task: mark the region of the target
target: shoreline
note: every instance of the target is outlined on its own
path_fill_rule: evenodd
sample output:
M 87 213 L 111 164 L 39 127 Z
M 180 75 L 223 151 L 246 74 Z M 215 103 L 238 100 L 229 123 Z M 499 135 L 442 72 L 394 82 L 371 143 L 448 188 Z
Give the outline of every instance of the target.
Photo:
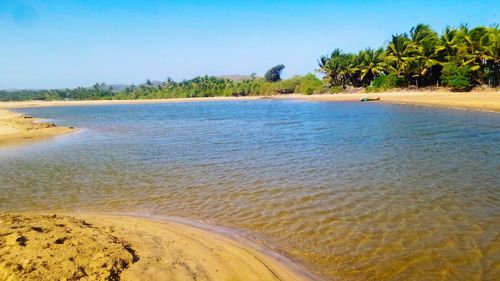
M 298 96 L 294 94 L 290 97 L 301 100 L 339 102 L 359 102 L 361 98 L 367 97 L 372 98 L 380 97 L 380 101 L 373 101 L 377 103 L 396 104 L 445 108 L 492 112 L 500 112 L 500 91 L 490 90 L 485 91 L 461 92 L 437 91 L 422 91 L 420 92 L 406 91 L 382 92 L 378 93 L 349 93 L 316 95 L 304 96 Z
M 299 281 L 323 280 L 287 258 L 243 237 L 231 229 L 200 223 L 186 219 L 125 214 L 62 213 L 62 215 L 45 215 L 38 213 L 0 214 L 0 252 L 8 255 L 10 265 L 0 259 L 0 277 L 9 277 L 21 276 L 35 279 L 42 274 L 52 274 L 56 276 L 73 276 L 82 272 L 88 276 L 118 273 L 121 280 L 254 280 L 257 276 L 259 280 L 295 280 Z M 96 268 L 93 262 L 97 257 L 113 259 L 118 268 L 111 268 L 108 261 L 99 261 L 107 266 Z M 33 255 L 39 255 L 39 246 L 48 247 L 43 256 L 37 257 L 37 261 L 29 265 L 22 262 Z M 53 250 L 62 253 L 55 258 L 46 254 Z M 46 246 L 48 237 L 56 242 Z M 111 243 L 103 245 L 99 244 L 111 239 Z M 65 259 L 63 267 L 58 259 Z M 103 238 L 92 239 L 99 236 Z M 37 266 L 41 264 L 46 267 Z
M 303 95 L 301 94 L 288 94 L 268 96 L 223 97 L 178 98 L 172 99 L 119 100 L 93 100 L 71 101 L 24 101 L 0 102 L 0 108 L 9 109 L 35 107 L 70 106 L 91 105 L 132 104 L 169 103 L 186 102 L 234 101 L 269 100 L 296 100 L 319 101 L 342 102 L 357 102 L 364 97 L 380 97 L 380 103 L 388 103 L 413 105 L 432 106 L 496 112 L 500 112 L 500 90 L 488 89 L 490 90 L 466 92 L 452 92 L 440 90 L 428 91 L 395 91 L 375 93 L 350 93 L 328 94 Z
M 77 131 L 73 128 L 69 127 L 59 127 L 54 124 L 46 122 L 39 122 L 39 119 L 21 114 L 5 109 L 0 109 L 0 147 L 21 144 L 46 139 Z

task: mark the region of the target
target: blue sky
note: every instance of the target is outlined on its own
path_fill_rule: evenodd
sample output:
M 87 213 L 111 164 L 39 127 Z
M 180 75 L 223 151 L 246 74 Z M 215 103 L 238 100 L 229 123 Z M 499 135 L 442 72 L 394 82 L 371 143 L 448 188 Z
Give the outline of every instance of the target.
M 261 75 L 271 66 L 282 63 L 286 65 L 285 76 L 308 73 L 316 70 L 316 59 L 338 47 L 350 51 L 357 51 L 366 47 L 377 47 L 383 45 L 391 34 L 406 32 L 417 23 L 429 23 L 439 32 L 447 25 L 457 25 L 467 22 L 470 26 L 491 24 L 500 22 L 500 1 L 483 0 L 479 1 L 391 1 L 387 0 L 373 1 L 259 1 L 214 1 L 200 0 L 196 1 L 98 0 L 66 0 L 26 1 L 0 0 L 0 89 L 23 88 L 59 88 L 91 85 L 96 82 L 119 83 L 142 83 L 145 79 L 162 80 L 169 76 L 177 80 L 208 74 L 249 74 L 253 72 Z

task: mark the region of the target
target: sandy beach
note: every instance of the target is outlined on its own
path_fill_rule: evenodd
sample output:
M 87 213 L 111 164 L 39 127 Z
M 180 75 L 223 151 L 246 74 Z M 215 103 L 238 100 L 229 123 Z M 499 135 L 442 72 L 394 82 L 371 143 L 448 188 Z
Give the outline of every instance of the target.
M 0 109 L 0 146 L 5 145 L 11 145 L 24 143 L 57 136 L 75 131 L 74 129 L 66 127 L 58 127 L 54 124 L 45 122 L 41 122 L 34 118 L 33 117 L 20 114 L 4 109 Z
M 85 100 L 63 101 L 24 101 L 4 102 L 0 102 L 0 108 L 9 109 L 17 108 L 38 107 L 70 106 L 93 105 L 123 104 L 142 104 L 159 103 L 182 102 L 228 101 L 250 100 L 268 99 L 272 97 L 262 96 L 249 96 L 245 97 L 211 97 L 185 98 L 163 99 L 148 99 L 126 100 Z
M 369 93 L 321 95 L 301 96 L 300 99 L 305 99 L 329 101 L 358 101 L 364 97 L 375 98 L 380 96 L 380 103 L 389 103 L 413 105 L 432 106 L 472 110 L 500 112 L 500 91 L 496 90 L 491 90 L 467 92 L 451 92 L 443 90 L 439 91 L 399 91 L 391 92 Z
M 318 280 L 314 276 L 307 273 L 283 257 L 276 254 L 271 255 L 256 247 L 252 247 L 242 238 L 236 234 L 224 235 L 198 227 L 178 222 L 127 216 L 77 214 L 65 215 L 17 214 L 1 214 L 0 219 L 0 280 L 71 280 L 75 279 L 90 280 L 252 280 Z
M 128 100 L 95 100 L 73 101 L 32 101 L 10 102 L 0 102 L 0 109 L 48 106 L 67 106 L 90 105 L 123 104 L 137 104 L 158 103 L 181 102 L 231 101 L 273 99 L 292 99 L 340 102 L 357 101 L 364 97 L 381 97 L 379 102 L 416 105 L 433 106 L 463 109 L 489 111 L 500 112 L 500 91 L 492 89 L 472 91 L 473 92 L 452 92 L 442 89 L 441 90 L 423 91 L 396 91 L 376 93 L 349 93 L 308 95 L 294 94 L 267 96 L 224 97 L 190 98 L 168 99 Z

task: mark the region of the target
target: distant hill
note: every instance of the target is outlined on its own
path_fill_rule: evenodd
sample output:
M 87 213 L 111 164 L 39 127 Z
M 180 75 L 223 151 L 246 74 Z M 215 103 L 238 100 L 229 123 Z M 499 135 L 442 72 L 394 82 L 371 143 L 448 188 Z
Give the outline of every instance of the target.
M 120 91 L 125 89 L 131 85 L 125 84 L 111 84 L 108 86 L 111 86 L 113 91 Z
M 251 79 L 251 76 L 247 75 L 240 75 L 237 74 L 233 75 L 220 75 L 215 77 L 217 77 L 227 79 L 236 82 L 240 82 L 242 81 Z
M 163 81 L 153 80 L 151 80 L 150 83 L 155 86 L 159 86 L 159 85 L 163 84 Z M 145 84 L 144 82 L 143 84 Z
M 130 84 L 110 84 L 106 86 L 108 86 L 112 87 L 112 90 L 117 92 L 120 91 L 124 90 L 128 87 L 132 85 Z M 163 83 L 162 81 L 152 80 L 150 82 L 152 86 L 158 86 L 162 84 Z M 146 85 L 146 83 L 142 83 L 138 85 Z

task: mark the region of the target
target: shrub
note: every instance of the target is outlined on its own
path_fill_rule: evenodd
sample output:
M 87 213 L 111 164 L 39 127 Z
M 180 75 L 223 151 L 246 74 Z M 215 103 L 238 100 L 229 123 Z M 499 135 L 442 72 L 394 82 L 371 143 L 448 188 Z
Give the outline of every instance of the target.
M 385 75 L 376 77 L 372 82 L 370 86 L 366 89 L 369 91 L 375 91 L 373 92 L 387 90 L 399 87 L 402 87 L 404 84 L 404 79 L 395 75 L 391 74 L 387 75 Z
M 330 87 L 329 91 L 331 94 L 340 93 L 344 91 L 343 87 L 339 86 L 334 86 Z
M 276 83 L 276 92 L 280 94 L 288 94 L 292 93 L 296 91 L 296 89 L 300 83 L 301 77 L 299 76 L 295 76 L 289 79 L 282 80 Z
M 276 93 L 282 94 L 297 93 L 301 93 L 305 94 L 310 95 L 316 92 L 320 92 L 323 86 L 323 82 L 319 79 L 313 74 L 309 74 L 302 76 L 297 75 L 287 79 L 282 80 L 274 84 Z
M 459 66 L 456 62 L 451 62 L 446 64 L 443 68 L 441 76 L 442 84 L 452 88 L 452 90 L 457 91 L 466 91 L 470 89 L 472 77 L 472 71 L 470 67 L 466 66 Z
M 257 85 L 256 89 L 254 91 L 254 95 L 272 95 L 276 93 L 276 88 L 274 84 L 275 83 L 268 82 L 263 79 L 261 80 L 256 80 L 258 84 Z
M 323 82 L 313 74 L 308 74 L 300 78 L 300 80 L 299 84 L 296 88 L 296 92 L 302 93 L 308 95 L 310 95 L 316 92 L 320 92 L 321 91 L 323 86 Z

